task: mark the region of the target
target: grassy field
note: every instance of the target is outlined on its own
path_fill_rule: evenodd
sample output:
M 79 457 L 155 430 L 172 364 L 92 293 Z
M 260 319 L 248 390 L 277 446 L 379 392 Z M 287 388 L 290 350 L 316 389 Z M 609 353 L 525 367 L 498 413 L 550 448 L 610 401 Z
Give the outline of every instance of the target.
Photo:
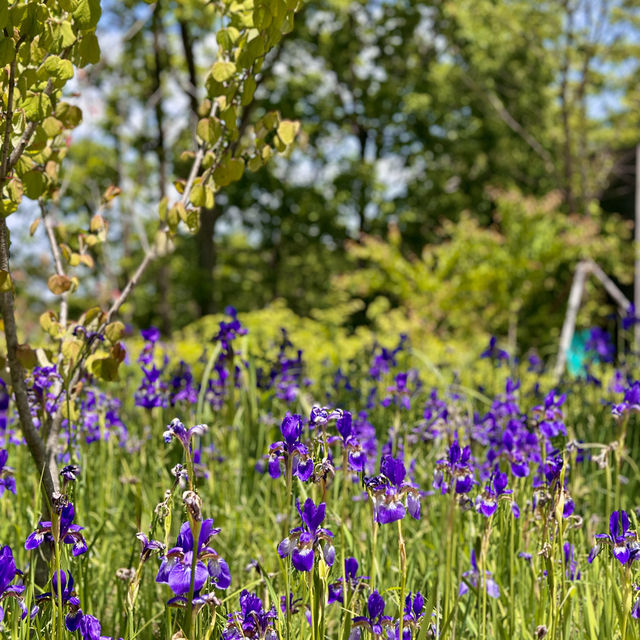
M 6 459 L 0 505 L 3 548 L 0 562 L 5 631 L 17 638 L 203 638 L 363 638 L 637 638 L 637 517 L 640 387 L 623 369 L 594 364 L 588 377 L 555 383 L 537 359 L 517 363 L 494 344 L 459 371 L 453 363 L 436 364 L 404 338 L 391 336 L 387 348 L 373 342 L 339 365 L 307 366 L 304 344 L 291 344 L 285 336 L 268 350 L 260 349 L 235 316 L 229 316 L 206 347 L 192 346 L 193 359 L 185 363 L 153 330 L 146 331 L 117 382 L 99 387 L 89 378 L 63 426 L 59 459 L 65 489 L 52 523 L 40 523 L 39 481 L 20 435 L 12 401 L 4 402 Z M 33 413 L 43 421 L 55 402 L 65 402 L 64 383 L 54 370 L 34 369 L 30 378 Z M 36 574 L 44 566 L 48 577 L 60 570 L 62 579 L 37 585 Z

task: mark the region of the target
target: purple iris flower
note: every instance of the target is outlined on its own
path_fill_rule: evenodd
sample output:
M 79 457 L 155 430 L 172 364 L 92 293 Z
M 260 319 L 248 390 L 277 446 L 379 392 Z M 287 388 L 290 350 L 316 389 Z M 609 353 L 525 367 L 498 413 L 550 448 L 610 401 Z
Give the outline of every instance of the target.
M 389 386 L 386 390 L 389 395 L 384 398 L 381 403 L 381 406 L 386 408 L 393 403 L 400 406 L 406 410 L 410 410 L 410 391 L 407 385 L 408 377 L 408 373 L 404 372 L 400 372 L 396 374 L 393 385 Z
M 178 440 L 185 449 L 189 449 L 192 438 L 196 435 L 202 436 L 207 430 L 208 426 L 204 424 L 199 424 L 187 429 L 184 425 L 178 418 L 174 418 L 168 426 L 163 435 L 165 443 L 170 443 L 173 437 Z
M 594 353 L 594 360 L 607 363 L 613 362 L 615 351 L 615 347 L 608 332 L 599 327 L 593 327 L 590 331 L 589 337 L 585 345 L 586 350 Z
M 297 509 L 303 523 L 303 527 L 296 527 L 290 530 L 290 535 L 279 543 L 277 549 L 278 555 L 282 558 L 291 556 L 292 564 L 296 570 L 306 572 L 311 571 L 315 557 L 315 552 L 320 546 L 324 560 L 328 566 L 332 566 L 335 559 L 335 550 L 331 541 L 334 533 L 320 526 L 325 519 L 326 506 L 324 502 L 316 506 L 311 498 L 307 498 L 302 509 L 298 500 L 296 503 Z
M 185 522 L 181 527 L 177 540 L 176 546 L 170 549 L 164 556 L 156 578 L 156 582 L 168 584 L 177 596 L 182 596 L 190 591 L 192 561 L 194 552 L 194 542 L 189 522 Z M 213 527 L 213 519 L 209 518 L 202 521 L 196 551 L 197 560 L 195 570 L 194 591 L 198 594 L 208 580 L 219 589 L 227 589 L 231 582 L 229 567 L 223 558 L 219 556 L 215 550 L 208 546 L 210 540 L 221 531 Z
M 528 358 L 528 365 L 527 372 L 541 373 L 544 369 L 544 363 L 536 353 L 531 353 Z
M 634 304 L 630 304 L 627 308 L 625 315 L 622 319 L 622 328 L 626 331 L 633 327 L 636 324 L 640 323 L 640 317 L 637 316 Z
M 71 632 L 76 631 L 79 627 L 83 617 L 83 613 L 80 607 L 80 601 L 73 588 L 74 584 L 74 580 L 70 572 L 68 575 L 64 571 L 60 571 L 60 590 L 62 598 L 62 607 L 68 610 L 65 619 L 65 626 Z M 40 594 L 35 597 L 37 603 L 44 601 L 51 601 L 58 604 L 58 573 L 54 572 L 51 581 L 51 591 Z
M 476 497 L 476 510 L 486 517 L 490 517 L 495 513 L 499 499 L 506 498 L 512 494 L 512 490 L 507 489 L 508 477 L 506 473 L 501 472 L 498 465 L 496 465 L 491 475 L 488 483 L 481 494 Z M 512 510 L 514 517 L 519 517 L 520 512 L 516 503 L 511 500 Z
M 532 416 L 538 423 L 540 430 L 544 436 L 550 439 L 560 435 L 566 436 L 566 428 L 563 421 L 563 412 L 561 408 L 566 399 L 566 394 L 557 395 L 554 389 L 545 396 L 544 405 L 535 406 L 532 410 Z
M 640 546 L 637 541 L 637 536 L 635 532 L 629 530 L 629 517 L 625 510 L 611 512 L 608 534 L 596 534 L 595 539 L 603 542 L 597 542 L 591 551 L 588 558 L 590 564 L 600 552 L 604 543 L 608 544 L 612 549 L 613 556 L 623 565 L 633 561 L 640 552 Z
M 75 513 L 73 504 L 69 503 L 62 507 L 59 516 L 59 536 L 58 540 L 73 545 L 72 552 L 73 556 L 81 555 L 87 551 L 87 545 L 85 540 L 80 532 L 84 528 L 73 523 Z M 37 548 L 45 541 L 53 546 L 54 540 L 52 529 L 52 523 L 48 521 L 41 521 L 35 531 L 28 536 L 25 542 L 25 549 L 30 550 Z
M 412 484 L 405 482 L 406 472 L 405 465 L 401 459 L 396 459 L 389 455 L 384 455 L 380 464 L 380 475 L 365 479 L 365 485 L 373 501 L 375 521 L 380 524 L 387 524 L 404 518 L 406 511 L 415 519 L 420 519 L 420 490 Z
M 227 624 L 222 633 L 223 640 L 241 640 L 248 638 L 259 640 L 279 640 L 273 625 L 277 615 L 274 607 L 265 611 L 261 599 L 255 595 L 243 590 L 240 596 L 240 611 L 228 614 Z
M 364 471 L 367 461 L 367 455 L 356 436 L 353 423 L 353 418 L 351 412 L 340 410 L 334 410 L 329 413 L 327 409 L 320 410 L 326 413 L 328 419 L 334 416 L 336 417 L 336 426 L 339 436 L 329 436 L 329 443 L 338 442 L 347 453 L 348 464 L 352 471 L 359 473 Z M 320 424 L 317 413 L 314 417 L 314 412 L 312 409 L 312 419 L 315 419 L 315 424 Z
M 348 640 L 359 640 L 362 636 L 362 629 L 366 629 L 376 637 L 380 636 L 383 632 L 383 627 L 388 627 L 393 626 L 393 618 L 384 615 L 385 604 L 384 599 L 375 589 L 369 596 L 367 602 L 367 611 L 368 615 L 354 617 L 352 623 L 353 628 Z
M 185 402 L 188 404 L 196 404 L 198 397 L 198 390 L 194 383 L 192 371 L 188 364 L 181 360 L 176 370 L 172 373 L 169 385 L 169 403 L 172 408 L 179 402 Z
M 495 336 L 491 336 L 489 343 L 489 346 L 484 350 L 480 356 L 481 359 L 488 358 L 495 361 L 499 365 L 503 361 L 509 361 L 509 353 L 501 349 L 497 345 L 497 339 Z
M 451 483 L 455 483 L 455 492 L 459 494 L 464 494 L 469 492 L 475 483 L 473 465 L 471 459 L 471 447 L 468 445 L 461 449 L 457 440 L 455 440 L 450 447 L 446 459 L 441 459 L 436 462 L 436 468 L 434 479 L 433 488 L 440 490 L 442 494 L 447 493 Z
M 141 330 L 141 334 L 144 340 L 149 343 L 154 344 L 159 340 L 161 335 L 159 329 L 152 326 L 147 329 Z
M 79 630 L 83 640 L 100 640 L 101 636 L 101 625 L 98 619 L 90 615 L 84 615 L 79 624 Z
M 10 396 L 7 387 L 6 383 L 0 377 L 0 432 L 4 432 L 8 425 L 8 413 L 10 401 Z
M 4 494 L 5 490 L 8 490 L 15 495 L 16 493 L 16 484 L 13 475 L 13 469 L 6 466 L 6 464 L 8 457 L 8 451 L 4 449 L 0 451 L 0 497 Z
M 382 347 L 380 347 L 380 353 L 375 353 L 372 364 L 369 371 L 371 377 L 375 380 L 380 380 L 382 376 L 388 373 L 392 367 L 396 366 L 397 362 L 396 358 L 397 354 L 403 350 L 408 339 L 407 334 L 401 334 L 397 345 L 393 350 Z
M 76 465 L 71 464 L 63 467 L 59 474 L 63 481 L 63 485 L 67 486 L 66 485 L 71 482 L 76 482 L 77 478 L 80 473 L 80 467 Z
M 612 415 L 616 418 L 620 418 L 626 414 L 640 412 L 640 381 L 633 381 L 628 387 L 624 388 L 624 397 L 623 402 L 612 405 Z
M 565 574 L 568 580 L 573 581 L 580 580 L 581 574 L 577 567 L 577 563 L 574 556 L 574 546 L 568 542 L 563 543 L 563 552 L 565 568 Z
M 289 591 L 289 599 L 288 606 L 290 615 L 295 615 L 300 609 L 300 605 L 302 602 L 302 598 L 295 598 L 293 593 Z M 287 611 L 287 599 L 285 595 L 280 596 L 280 609 L 282 613 L 286 615 Z
M 412 598 L 412 594 L 410 591 L 405 599 L 404 618 L 405 622 L 410 622 L 416 624 L 418 624 L 420 620 L 424 615 L 424 608 L 425 602 L 424 598 L 420 592 L 417 592 Z
M 141 542 L 142 546 L 141 554 L 140 559 L 144 562 L 154 553 L 164 551 L 165 545 L 158 541 L 153 540 L 149 540 L 146 535 L 142 532 L 138 532 L 136 535 L 137 539 Z
M 300 440 L 303 428 L 302 416 L 295 414 L 286 416 L 283 420 L 280 428 L 284 440 L 276 442 L 270 445 L 268 468 L 270 476 L 275 479 L 281 476 L 281 465 L 291 460 L 293 475 L 297 477 L 302 481 L 308 481 L 313 471 L 313 460 L 310 456 L 307 447 Z
M 467 571 L 462 574 L 473 587 L 477 589 L 480 585 L 481 577 L 476 558 L 475 550 L 471 550 L 471 570 Z M 488 571 L 485 571 L 485 577 L 486 592 L 490 597 L 497 598 L 500 596 L 500 592 L 499 587 L 495 581 L 489 576 L 493 575 Z M 469 589 L 468 583 L 464 581 L 460 584 L 459 591 L 459 595 L 461 596 L 467 593 Z
M 353 592 L 364 585 L 364 581 L 370 579 L 366 576 L 356 576 L 359 566 L 358 562 L 354 557 L 345 558 L 345 571 L 348 589 Z M 344 604 L 344 598 L 343 579 L 342 577 L 336 582 L 328 585 L 328 603 L 339 602 Z
M 22 610 L 21 618 L 24 619 L 27 614 L 27 608 L 21 595 L 25 588 L 22 584 L 10 585 L 14 578 L 22 573 L 16 567 L 11 548 L 5 544 L 0 550 L 0 603 L 9 597 L 14 598 Z M 0 606 L 0 621 L 3 620 L 5 613 L 3 606 Z M 32 618 L 39 608 L 33 607 L 31 614 Z

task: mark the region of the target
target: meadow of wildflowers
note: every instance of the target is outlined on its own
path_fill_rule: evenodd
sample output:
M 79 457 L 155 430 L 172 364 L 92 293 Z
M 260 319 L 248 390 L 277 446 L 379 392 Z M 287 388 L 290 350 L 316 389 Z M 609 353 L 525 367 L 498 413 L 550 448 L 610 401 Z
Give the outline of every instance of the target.
M 13 399 L 2 384 L 0 475 L 0 618 L 7 637 L 98 640 L 102 638 L 421 640 L 428 638 L 633 638 L 640 636 L 639 451 L 640 384 L 626 366 L 615 367 L 601 332 L 593 332 L 594 362 L 582 377 L 555 381 L 536 355 L 518 361 L 494 340 L 478 347 L 475 365 L 458 371 L 454 364 L 425 365 L 406 336 L 388 336 L 384 346 L 374 342 L 349 361 L 308 368 L 303 344 L 293 345 L 285 330 L 276 348 L 261 350 L 232 308 L 192 362 L 179 357 L 154 327 L 131 339 L 120 380 L 105 384 L 89 378 L 74 381 L 76 388 L 61 427 L 56 457 L 61 488 L 51 506 L 51 521 L 42 520 L 38 479 L 22 439 Z M 66 380 L 54 366 L 32 368 L 28 378 L 30 406 L 35 425 L 47 429 L 47 415 L 69 399 Z

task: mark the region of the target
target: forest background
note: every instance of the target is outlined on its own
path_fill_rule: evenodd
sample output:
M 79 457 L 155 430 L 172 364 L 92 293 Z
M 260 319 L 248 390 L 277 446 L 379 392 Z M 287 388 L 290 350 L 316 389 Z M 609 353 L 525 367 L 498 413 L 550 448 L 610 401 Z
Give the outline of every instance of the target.
M 523 354 L 535 346 L 541 355 L 554 355 L 576 264 L 585 257 L 595 260 L 632 300 L 635 146 L 640 140 L 638 69 L 640 12 L 633 1 L 601 0 L 474 0 L 436 1 L 325 0 L 304 2 L 291 32 L 269 53 L 256 80 L 255 94 L 238 113 L 238 131 L 272 111 L 300 125 L 286 154 L 248 168 L 241 179 L 202 199 L 199 221 L 190 221 L 191 232 L 180 227 L 172 246 L 150 266 L 120 316 L 134 328 L 157 325 L 165 335 L 181 329 L 187 338 L 215 326 L 207 317 L 233 304 L 255 331 L 274 335 L 285 325 L 307 345 L 312 339 L 333 338 L 329 349 L 357 348 L 360 336 L 410 334 L 421 344 L 464 348 L 495 333 L 508 342 L 511 352 Z M 97 302 L 105 308 L 128 281 L 158 229 L 158 201 L 175 199 L 190 170 L 195 126 L 202 117 L 202 92 L 223 31 L 201 2 L 159 0 L 154 3 L 104 1 L 97 31 L 102 59 L 80 70 L 65 89 L 67 100 L 82 107 L 83 123 L 69 135 L 59 188 L 49 206 L 58 239 L 74 251 L 77 234 L 98 211 L 109 224 L 109 241 L 91 247 L 91 263 L 75 265 L 80 275 L 79 288 L 69 299 L 71 318 Z M 17 300 L 26 334 L 38 332 L 38 318 L 55 298 L 43 296 L 42 283 L 53 270 L 47 241 L 30 224 L 38 217 L 37 188 L 27 186 L 21 206 L 25 215 L 12 216 L 14 284 L 29 294 Z M 597 283 L 590 281 L 577 325 L 617 329 L 616 307 Z

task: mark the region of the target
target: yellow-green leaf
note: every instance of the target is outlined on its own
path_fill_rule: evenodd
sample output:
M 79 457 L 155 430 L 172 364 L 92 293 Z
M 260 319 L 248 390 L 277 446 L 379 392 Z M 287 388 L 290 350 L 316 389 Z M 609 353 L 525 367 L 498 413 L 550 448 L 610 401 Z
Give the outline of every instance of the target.
M 101 14 L 100 0 L 79 0 L 73 15 L 75 25 L 80 29 L 91 29 L 97 26 Z
M 236 66 L 233 62 L 227 61 L 219 61 L 214 64 L 212 68 L 211 73 L 214 79 L 219 82 L 224 82 L 230 79 L 234 74 L 236 70 Z
M 30 370 L 34 368 L 38 364 L 37 359 L 36 352 L 27 344 L 20 344 L 17 348 L 17 356 L 23 368 Z
M 9 272 L 5 270 L 0 270 L 0 291 L 3 292 L 10 291 L 12 287 L 12 282 L 11 277 Z
M 22 104 L 25 116 L 28 120 L 35 121 L 41 121 L 51 114 L 52 106 L 50 98 L 44 94 L 36 94 L 26 98 Z
M 73 65 L 69 60 L 63 59 L 57 56 L 48 56 L 43 66 L 48 76 L 64 81 L 71 79 L 74 74 Z
M 13 40 L 10 38 L 4 38 L 0 40 L 0 67 L 3 67 L 8 64 L 12 62 L 15 54 L 15 48 Z
M 122 337 L 125 331 L 125 327 L 123 323 L 119 321 L 115 321 L 107 325 L 105 329 L 105 334 L 107 338 L 111 343 L 115 343 L 119 341 Z
M 277 133 L 279 137 L 284 144 L 288 146 L 293 143 L 294 139 L 298 132 L 300 126 L 299 122 L 288 120 L 282 120 L 278 126 Z
M 100 48 L 98 40 L 94 32 L 90 32 L 85 34 L 80 41 L 77 51 L 78 53 L 78 59 L 76 60 L 76 64 L 81 67 L 85 66 L 88 64 L 95 64 L 99 62 L 100 58 Z
M 34 200 L 41 196 L 45 190 L 47 185 L 47 181 L 43 173 L 37 170 L 33 170 L 25 174 L 22 179 L 24 191 L 24 194 L 30 199 Z
M 71 129 L 76 127 L 82 121 L 82 112 L 80 108 L 65 102 L 62 102 L 57 105 L 55 116 L 64 124 L 65 128 Z
M 238 158 L 227 158 L 216 169 L 213 173 L 213 178 L 218 186 L 226 186 L 234 182 L 239 180 L 242 176 L 244 169 L 244 163 L 242 159 Z

